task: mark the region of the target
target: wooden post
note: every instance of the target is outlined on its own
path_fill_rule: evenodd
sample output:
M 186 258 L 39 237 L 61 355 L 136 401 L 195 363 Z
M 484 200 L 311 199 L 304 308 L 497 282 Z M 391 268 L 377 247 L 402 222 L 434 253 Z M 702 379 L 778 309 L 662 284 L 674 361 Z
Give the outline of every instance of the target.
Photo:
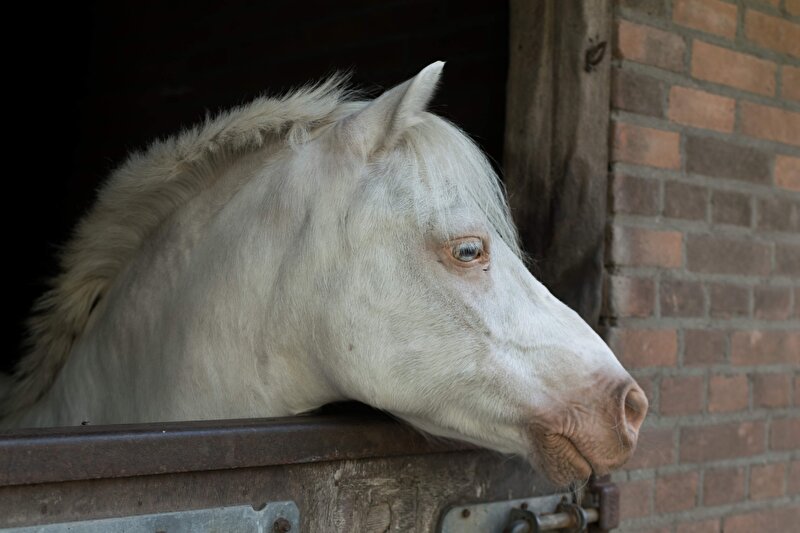
M 556 296 L 578 312 L 591 326 L 597 326 L 601 309 L 607 185 L 610 77 L 611 0 L 510 0 L 510 59 L 508 80 L 504 159 L 505 180 L 514 217 L 519 228 L 524 249 L 532 258 L 532 271 Z

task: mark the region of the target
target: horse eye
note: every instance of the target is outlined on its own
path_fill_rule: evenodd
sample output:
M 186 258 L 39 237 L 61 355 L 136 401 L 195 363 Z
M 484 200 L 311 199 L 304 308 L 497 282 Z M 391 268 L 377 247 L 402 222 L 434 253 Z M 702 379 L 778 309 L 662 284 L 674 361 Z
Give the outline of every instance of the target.
M 452 250 L 453 257 L 459 261 L 467 263 L 479 259 L 483 254 L 483 243 L 479 240 L 471 240 L 456 244 Z

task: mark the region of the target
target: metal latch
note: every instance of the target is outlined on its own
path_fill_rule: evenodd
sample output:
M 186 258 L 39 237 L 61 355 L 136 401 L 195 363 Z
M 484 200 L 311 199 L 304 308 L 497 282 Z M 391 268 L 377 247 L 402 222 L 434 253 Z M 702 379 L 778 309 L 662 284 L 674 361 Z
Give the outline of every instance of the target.
M 581 505 L 577 504 L 573 495 L 569 493 L 554 494 L 541 497 L 465 505 L 451 508 L 443 517 L 440 528 L 440 533 L 534 533 L 549 531 L 603 533 L 619 526 L 619 495 L 617 487 L 606 477 L 593 480 L 585 494 Z
M 511 509 L 508 525 L 503 529 L 503 533 L 538 533 L 544 531 L 566 530 L 572 532 L 586 532 L 589 524 L 597 522 L 599 517 L 598 509 L 590 508 L 586 509 L 577 504 L 562 500 L 557 506 L 554 513 L 538 515 L 526 509 Z
M 181 533 L 216 532 L 257 533 L 294 533 L 300 531 L 299 510 L 295 503 L 291 501 L 270 502 L 257 511 L 250 506 L 227 507 L 133 516 L 76 522 L 69 522 L 28 527 L 5 529 L 0 528 L 0 532 L 27 533 L 61 533 L 65 532 L 86 533 L 149 533 L 158 532 Z

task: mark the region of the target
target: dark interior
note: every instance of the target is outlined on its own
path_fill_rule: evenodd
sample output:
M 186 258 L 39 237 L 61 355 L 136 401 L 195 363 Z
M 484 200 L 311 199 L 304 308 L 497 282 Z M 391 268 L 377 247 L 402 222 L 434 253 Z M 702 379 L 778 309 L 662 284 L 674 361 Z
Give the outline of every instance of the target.
M 122 0 L 111 3 L 23 4 L 5 22 L 16 30 L 4 32 L 7 134 L 13 137 L 8 154 L 6 182 L 12 188 L 3 217 L 13 241 L 7 251 L 10 285 L 1 369 L 9 371 L 19 356 L 25 320 L 34 299 L 45 289 L 45 280 L 57 271 L 55 256 L 79 217 L 91 206 L 98 185 L 129 151 L 144 147 L 153 138 L 169 135 L 213 112 L 246 101 L 263 92 L 275 94 L 341 70 L 352 70 L 354 84 L 374 95 L 412 75 L 434 60 L 446 60 L 444 79 L 433 109 L 460 125 L 497 161 L 501 160 L 507 63 L 508 13 L 507 3 L 476 0 L 320 1 L 250 1 L 172 3 Z

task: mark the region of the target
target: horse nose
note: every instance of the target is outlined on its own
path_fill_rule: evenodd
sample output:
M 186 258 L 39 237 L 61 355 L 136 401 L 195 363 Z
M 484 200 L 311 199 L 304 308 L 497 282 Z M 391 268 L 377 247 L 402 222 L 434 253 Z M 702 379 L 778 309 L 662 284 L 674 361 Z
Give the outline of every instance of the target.
M 622 402 L 621 406 L 623 423 L 631 439 L 632 443 L 636 442 L 639 430 L 645 418 L 649 404 L 647 399 L 642 389 L 635 381 L 631 380 L 631 383 L 627 386 L 622 395 Z

